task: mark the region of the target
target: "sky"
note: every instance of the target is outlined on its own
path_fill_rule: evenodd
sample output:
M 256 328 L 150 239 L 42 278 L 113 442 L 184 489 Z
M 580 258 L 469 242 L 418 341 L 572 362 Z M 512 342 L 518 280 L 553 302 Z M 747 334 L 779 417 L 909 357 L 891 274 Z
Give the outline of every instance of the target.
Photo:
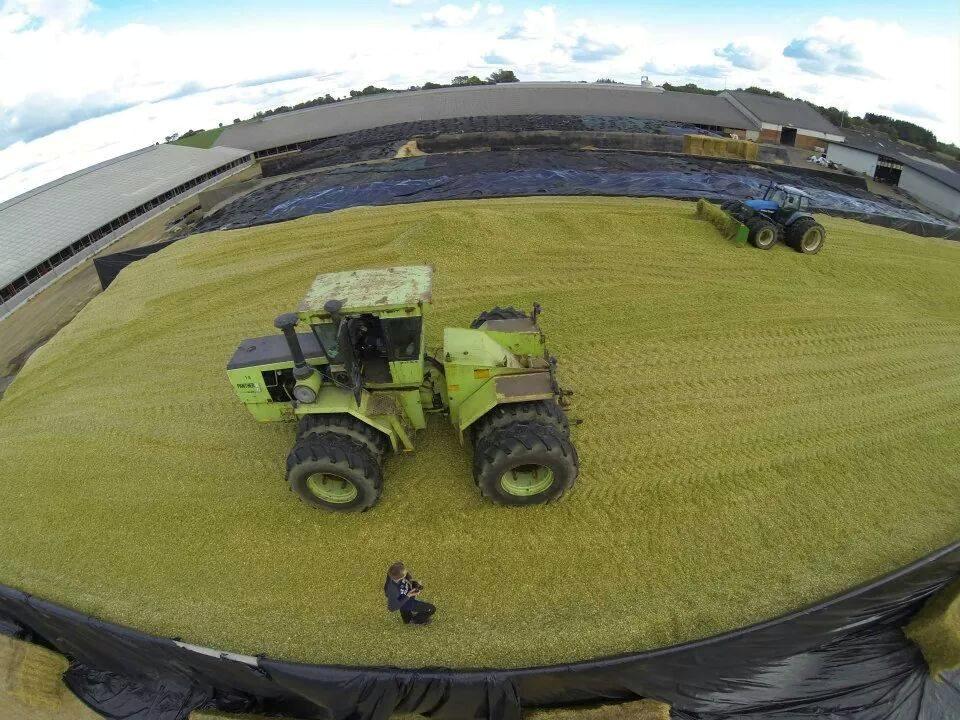
M 512 68 L 521 80 L 595 80 L 601 77 L 636 83 L 646 75 L 656 84 L 690 82 L 716 89 L 756 85 L 854 113 L 875 112 L 921 124 L 945 141 L 960 144 L 960 3 L 953 0 L 802 2 L 727 0 L 709 5 L 691 0 L 571 0 L 552 2 L 397 0 L 230 2 L 207 4 L 195 0 L 0 0 L 0 201 L 87 166 L 151 144 L 175 132 L 227 124 L 261 110 L 371 85 L 403 88 L 428 81 L 444 82 L 463 74 L 485 77 L 498 68 Z

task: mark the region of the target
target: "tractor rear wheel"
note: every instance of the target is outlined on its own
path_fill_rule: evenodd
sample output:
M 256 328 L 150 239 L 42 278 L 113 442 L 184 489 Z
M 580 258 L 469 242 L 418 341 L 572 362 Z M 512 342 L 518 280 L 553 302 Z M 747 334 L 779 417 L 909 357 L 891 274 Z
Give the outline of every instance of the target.
M 516 422 L 505 426 L 482 439 L 475 448 L 474 473 L 477 484 L 483 496 L 498 504 L 509 505 L 530 505 L 544 503 L 560 498 L 574 483 L 579 471 L 579 460 L 575 449 L 568 439 L 550 425 L 532 422 Z
M 471 429 L 476 445 L 484 437 L 514 422 L 536 422 L 552 426 L 565 437 L 569 437 L 569 422 L 565 412 L 555 399 L 502 404 L 495 407 L 475 422 Z
M 342 512 L 363 512 L 377 503 L 382 490 L 382 473 L 378 460 L 368 446 L 348 436 L 332 432 L 311 434 L 298 441 L 288 456 L 286 476 L 292 490 L 307 504 L 313 507 Z
M 310 414 L 302 416 L 298 422 L 298 429 L 297 436 L 298 440 L 315 435 L 332 432 L 350 437 L 356 441 L 367 445 L 377 458 L 378 462 L 382 462 L 383 457 L 391 448 L 390 440 L 382 432 L 351 415 L 340 413 L 332 414 Z
M 796 251 L 806 254 L 817 254 L 824 244 L 825 236 L 825 229 L 812 218 L 806 217 L 797 220 L 786 228 L 786 243 Z
M 517 309 L 512 306 L 504 307 L 497 306 L 490 310 L 482 312 L 470 325 L 471 329 L 476 329 L 489 320 L 501 320 L 526 318 L 530 317 L 525 311 Z
M 765 218 L 755 217 L 746 222 L 749 232 L 748 239 L 752 245 L 759 249 L 767 250 L 773 247 L 777 239 L 778 230 L 776 225 Z

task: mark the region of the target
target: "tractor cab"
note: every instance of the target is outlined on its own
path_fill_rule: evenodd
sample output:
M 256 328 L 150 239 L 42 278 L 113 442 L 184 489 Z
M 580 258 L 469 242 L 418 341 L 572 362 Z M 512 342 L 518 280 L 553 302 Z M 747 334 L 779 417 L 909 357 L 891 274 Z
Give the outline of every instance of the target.
M 791 186 L 774 184 L 769 187 L 765 194 L 764 199 L 775 202 L 780 210 L 785 211 L 806 211 L 809 206 L 810 196 L 806 193 L 798 188 Z
M 771 215 L 776 213 L 782 216 L 781 222 L 796 212 L 806 212 L 809 207 L 810 196 L 802 190 L 793 186 L 772 183 L 767 187 L 762 199 L 749 199 L 744 203 L 756 212 Z
M 423 308 L 431 303 L 432 269 L 424 266 L 361 270 L 323 274 L 317 277 L 298 309 L 298 320 L 304 325 L 310 327 L 330 364 L 331 375 L 345 384 L 384 387 L 419 385 L 423 376 L 424 351 L 423 338 Z

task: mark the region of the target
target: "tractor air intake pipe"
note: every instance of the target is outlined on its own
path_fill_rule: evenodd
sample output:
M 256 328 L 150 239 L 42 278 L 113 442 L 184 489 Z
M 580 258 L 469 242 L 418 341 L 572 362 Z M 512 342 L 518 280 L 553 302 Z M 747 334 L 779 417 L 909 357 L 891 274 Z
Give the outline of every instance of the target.
M 297 313 L 285 313 L 278 316 L 274 322 L 276 328 L 282 331 L 286 340 L 294 365 L 293 375 L 298 380 L 302 380 L 311 376 L 315 370 L 307 364 L 295 328 L 299 319 Z

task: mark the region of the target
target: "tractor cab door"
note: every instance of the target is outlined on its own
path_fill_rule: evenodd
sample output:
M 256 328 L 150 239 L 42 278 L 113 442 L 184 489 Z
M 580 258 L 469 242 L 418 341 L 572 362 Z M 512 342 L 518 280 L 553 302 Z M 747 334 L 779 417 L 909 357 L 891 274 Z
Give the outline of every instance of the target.
M 804 198 L 797 194 L 790 192 L 784 194 L 780 209 L 776 213 L 775 219 L 782 224 L 788 224 L 792 216 L 800 210 Z
M 387 346 L 381 322 L 377 316 L 366 314 L 350 317 L 345 322 L 354 365 L 353 374 L 358 375 L 362 383 L 391 383 L 391 377 L 387 354 Z

